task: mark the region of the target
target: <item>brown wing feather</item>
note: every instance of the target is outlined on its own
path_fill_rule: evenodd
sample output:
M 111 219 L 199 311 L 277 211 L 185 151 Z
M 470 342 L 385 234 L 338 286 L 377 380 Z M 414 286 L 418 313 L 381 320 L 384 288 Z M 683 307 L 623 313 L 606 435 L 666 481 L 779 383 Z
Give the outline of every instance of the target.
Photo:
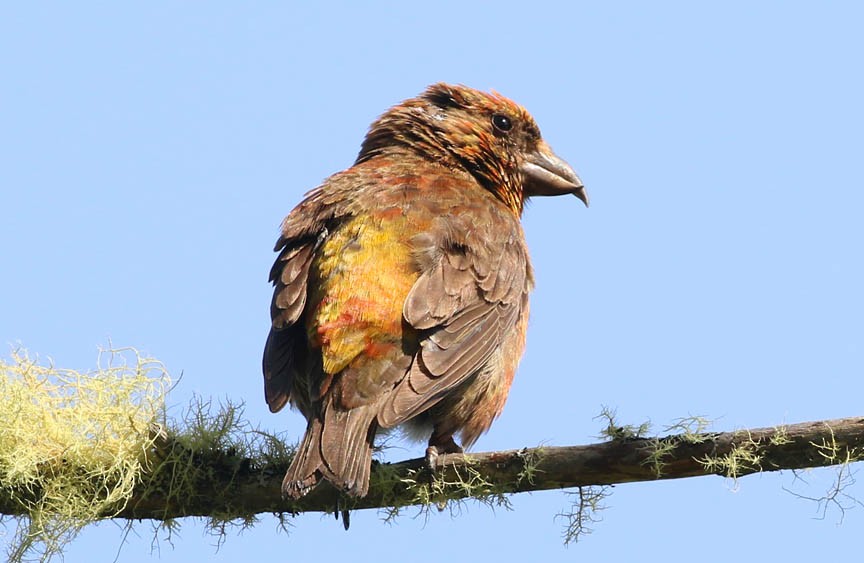
M 266 342 L 262 363 L 264 378 L 265 399 L 271 412 L 278 412 L 286 405 L 290 398 L 292 389 L 297 379 L 298 366 L 302 364 L 301 358 L 305 357 L 305 350 L 302 345 L 302 327 L 295 325 L 280 329 L 271 328 Z
M 403 311 L 404 318 L 414 328 L 422 331 L 420 348 L 407 375 L 393 390 L 382 405 L 378 420 L 383 427 L 392 427 L 430 408 L 456 387 L 481 369 L 501 346 L 507 334 L 514 330 L 532 281 L 526 251 L 521 238 L 505 232 L 500 240 L 490 240 L 489 233 L 484 233 L 486 245 L 471 244 L 471 240 L 453 241 L 461 233 L 471 234 L 473 229 L 459 225 L 457 219 L 451 222 L 446 237 L 436 237 L 426 233 L 415 238 L 415 251 L 422 273 L 406 299 Z
M 266 343 L 262 362 L 265 384 L 265 398 L 271 412 L 277 412 L 283 408 L 288 401 L 299 370 L 304 368 L 306 355 L 305 336 L 302 326 L 296 324 L 302 313 L 306 300 L 307 278 L 315 247 L 314 242 L 284 247 L 272 269 L 270 279 L 276 285 L 271 303 L 272 327 Z
M 275 283 L 274 295 L 271 304 L 271 316 L 274 326 L 281 328 L 286 325 L 293 324 L 298 320 L 305 305 L 308 274 L 316 244 L 312 242 L 283 249 L 272 269 L 270 281 Z
M 308 362 L 308 347 L 304 328 L 298 322 L 302 316 L 306 304 L 308 274 L 316 252 L 326 234 L 329 226 L 346 212 L 347 189 L 324 189 L 320 186 L 308 193 L 303 201 L 283 221 L 281 235 L 274 249 L 280 253 L 271 269 L 269 278 L 274 287 L 271 309 L 272 326 L 264 349 L 262 364 L 265 383 L 265 398 L 272 413 L 281 410 L 290 399 L 297 401 L 297 406 L 308 418 L 311 408 L 308 400 L 309 392 L 291 393 L 301 379 L 300 372 L 310 374 L 316 372 L 316 367 Z M 340 188 L 339 181 L 333 183 L 336 188 Z M 302 381 L 307 385 L 314 385 L 309 381 Z

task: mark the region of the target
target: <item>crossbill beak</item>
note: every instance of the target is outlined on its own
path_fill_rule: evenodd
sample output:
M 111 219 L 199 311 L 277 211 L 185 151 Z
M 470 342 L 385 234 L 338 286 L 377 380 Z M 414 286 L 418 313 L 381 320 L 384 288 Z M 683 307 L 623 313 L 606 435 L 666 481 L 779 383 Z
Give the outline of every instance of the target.
M 588 207 L 589 199 L 581 180 L 569 164 L 556 155 L 546 143 L 541 141 L 535 150 L 527 154 L 526 158 L 521 167 L 524 179 L 524 188 L 526 196 L 555 196 L 571 193 L 581 200 Z

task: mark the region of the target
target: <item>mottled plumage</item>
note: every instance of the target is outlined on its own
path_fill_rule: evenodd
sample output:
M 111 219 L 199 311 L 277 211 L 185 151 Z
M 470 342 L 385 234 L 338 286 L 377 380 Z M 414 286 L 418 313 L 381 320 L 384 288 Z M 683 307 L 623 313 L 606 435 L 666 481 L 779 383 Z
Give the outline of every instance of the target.
M 290 401 L 306 418 L 309 426 L 283 483 L 283 494 L 296 499 L 323 478 L 349 494 L 361 496 L 367 493 L 373 441 L 377 430 L 404 424 L 431 430 L 430 453 L 460 451 L 452 437 L 459 433 L 463 446 L 471 446 L 501 412 L 525 344 L 529 294 L 534 280 L 519 219 L 527 196 L 573 193 L 588 204 L 577 175 L 546 146 L 533 119 L 522 107 L 505 98 L 459 86 L 435 84 L 418 97 L 397 105 L 372 124 L 355 164 L 317 187 L 285 218 L 276 248 L 280 254 L 269 275 L 275 287 L 271 308 L 272 326 L 264 351 L 265 397 L 273 413 Z

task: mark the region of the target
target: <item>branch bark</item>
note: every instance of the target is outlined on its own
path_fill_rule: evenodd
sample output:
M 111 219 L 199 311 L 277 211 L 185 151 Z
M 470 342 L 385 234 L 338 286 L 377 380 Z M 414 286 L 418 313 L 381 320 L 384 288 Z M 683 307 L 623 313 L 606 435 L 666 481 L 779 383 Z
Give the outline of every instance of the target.
M 325 482 L 296 503 L 281 500 L 280 487 L 286 462 L 260 463 L 224 451 L 188 452 L 190 462 L 203 469 L 179 486 L 175 481 L 181 473 L 176 465 L 162 464 L 142 482 L 124 509 L 116 517 L 130 519 L 165 519 L 192 516 L 216 516 L 221 519 L 241 518 L 260 513 L 291 513 L 353 509 L 398 507 L 442 500 L 532 491 L 713 475 L 736 478 L 758 472 L 838 465 L 864 459 L 864 416 L 720 433 L 680 434 L 654 438 L 628 438 L 582 446 L 548 447 L 470 454 L 449 454 L 438 457 L 433 475 L 422 458 L 390 464 L 375 464 L 368 496 L 361 499 L 347 499 Z M 7 514 L 21 513 L 0 497 L 0 512 Z M 160 447 L 177 448 L 176 443 L 169 438 Z

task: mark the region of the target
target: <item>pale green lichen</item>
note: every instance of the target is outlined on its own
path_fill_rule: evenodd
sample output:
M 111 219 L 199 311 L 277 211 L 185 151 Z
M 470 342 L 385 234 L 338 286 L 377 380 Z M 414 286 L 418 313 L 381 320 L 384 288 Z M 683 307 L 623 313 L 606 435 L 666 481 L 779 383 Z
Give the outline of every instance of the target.
M 226 509 L 207 516 L 207 527 L 221 542 L 227 526 L 249 527 L 256 522 L 256 515 L 232 507 L 233 475 L 255 466 L 286 466 L 294 450 L 277 436 L 254 428 L 243 416 L 243 405 L 227 401 L 217 405 L 196 396 L 177 422 L 166 421 L 165 396 L 170 384 L 164 365 L 131 349 L 101 351 L 95 371 L 81 372 L 38 363 L 21 350 L 13 352 L 11 362 L 0 361 L 0 501 L 11 515 L 2 520 L 15 522 L 15 536 L 10 545 L 9 560 L 50 559 L 86 525 L 112 517 L 124 510 L 133 494 L 142 499 L 155 492 L 176 510 L 194 503 L 197 495 L 224 496 Z M 179 523 L 169 517 L 157 525 L 169 543 Z M 214 460 L 220 474 L 214 475 Z
M 727 454 L 712 456 L 705 456 L 698 460 L 703 466 L 706 472 L 723 475 L 737 482 L 738 478 L 744 475 L 762 471 L 762 461 L 761 446 L 759 442 L 753 439 L 749 432 L 745 432 L 747 437 L 734 445 Z
M 400 476 L 387 464 L 379 464 L 373 474 L 374 486 L 385 492 L 383 504 L 388 505 L 380 510 L 384 520 L 389 523 L 399 516 L 405 506 L 416 506 L 419 510 L 419 514 L 425 517 L 429 516 L 432 508 L 442 511 L 447 510 L 453 515 L 459 513 L 469 500 L 487 507 L 511 509 L 511 504 L 507 495 L 513 491 L 513 484 L 492 483 L 469 462 L 459 467 L 440 468 L 433 472 L 426 469 L 410 470 L 406 476 Z M 516 486 L 523 482 L 532 483 L 538 472 L 538 465 L 543 456 L 541 447 L 532 450 L 526 449 L 518 453 L 523 466 L 516 477 Z M 410 500 L 396 503 L 395 499 L 405 497 L 395 493 L 407 489 L 411 492 Z M 394 491 L 391 495 L 386 492 Z
M 469 463 L 459 468 L 455 467 L 439 470 L 431 474 L 426 470 L 409 472 L 408 476 L 400 480 L 412 490 L 413 498 L 409 504 L 418 506 L 422 514 L 428 516 L 430 509 L 434 507 L 439 511 L 448 509 L 452 515 L 459 513 L 468 499 L 491 508 L 503 507 L 508 510 L 512 507 L 507 496 L 500 490 L 500 486 L 489 481 Z
M 616 411 L 604 405 L 601 408 L 601 412 L 594 419 L 605 421 L 605 425 L 600 432 L 600 437 L 609 440 L 630 440 L 643 438 L 651 431 L 651 425 L 650 421 L 646 421 L 638 425 L 622 425 L 618 423 Z
M 677 447 L 677 442 L 669 439 L 652 438 L 647 440 L 644 449 L 647 453 L 646 457 L 642 462 L 643 465 L 650 466 L 656 477 L 659 478 L 663 475 L 663 470 L 666 464 L 666 459 L 672 456 Z
M 769 438 L 769 443 L 773 446 L 781 446 L 792 442 L 788 435 L 788 428 L 784 425 L 774 427 L 776 432 Z
M 676 439 L 686 443 L 693 444 L 703 443 L 714 436 L 707 432 L 714 422 L 705 417 L 701 416 L 688 415 L 677 419 L 671 424 L 664 427 L 664 432 L 669 432 L 676 433 Z
M 666 462 L 674 453 L 680 444 L 699 444 L 711 439 L 713 435 L 706 432 L 713 422 L 702 416 L 690 416 L 677 419 L 671 424 L 664 427 L 664 432 L 676 432 L 676 434 L 664 437 L 655 437 L 647 439 L 645 449 L 647 456 L 642 463 L 650 467 L 657 478 L 662 477 Z
M 543 457 L 543 447 L 539 446 L 531 450 L 525 449 L 520 452 L 520 457 L 523 461 L 523 466 L 521 470 L 517 475 L 517 483 L 527 482 L 533 486 L 535 477 L 539 471 L 538 466 Z
M 33 557 L 45 560 L 51 558 L 87 524 L 116 514 L 124 508 L 148 463 L 147 454 L 157 439 L 159 426 L 164 420 L 164 397 L 169 381 L 164 365 L 131 349 L 100 351 L 96 370 L 84 372 L 57 368 L 50 363 L 40 363 L 22 350 L 13 350 L 10 361 L 0 360 L 0 490 L 3 503 L 11 508 L 10 512 L 26 515 L 10 517 L 17 524 L 8 555 L 11 562 Z

